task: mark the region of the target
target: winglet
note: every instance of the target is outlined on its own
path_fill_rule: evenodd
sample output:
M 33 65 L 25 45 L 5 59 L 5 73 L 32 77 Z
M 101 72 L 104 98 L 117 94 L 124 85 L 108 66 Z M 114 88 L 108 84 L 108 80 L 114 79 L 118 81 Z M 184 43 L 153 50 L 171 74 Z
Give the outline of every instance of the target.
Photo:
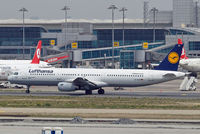
M 37 46 L 34 56 L 32 60 L 31 64 L 39 64 L 40 62 L 41 50 L 42 42 L 43 41 L 39 40 Z
M 155 70 L 160 70 L 177 71 L 178 69 L 178 67 L 182 51 L 182 49 L 184 45 L 185 44 L 183 44 L 181 39 L 178 39 L 178 45 L 177 43 L 174 47 L 165 58 L 159 65 L 160 66 L 155 67 Z

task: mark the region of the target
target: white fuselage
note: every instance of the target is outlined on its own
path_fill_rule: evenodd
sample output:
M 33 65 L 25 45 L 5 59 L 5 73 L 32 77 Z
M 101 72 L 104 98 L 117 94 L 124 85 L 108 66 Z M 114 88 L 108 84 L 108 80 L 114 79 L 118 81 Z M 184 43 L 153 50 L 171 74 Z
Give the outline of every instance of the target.
M 0 80 L 7 80 L 7 77 L 12 74 L 13 71 L 17 71 L 21 69 L 30 68 L 34 68 L 39 67 L 44 68 L 49 67 L 48 63 L 43 61 L 40 62 L 40 64 L 31 64 L 31 60 L 0 60 Z
M 194 58 L 192 59 L 184 59 L 180 60 L 180 63 L 179 63 L 182 68 L 187 70 L 191 72 L 200 72 L 200 59 L 198 58 Z
M 139 70 L 117 69 L 63 69 L 59 68 L 39 69 L 35 69 L 30 69 L 17 72 L 17 74 L 10 76 L 9 75 L 9 80 L 11 83 L 27 85 L 42 85 L 53 86 L 58 85 L 59 82 L 67 82 L 72 83 L 75 79 L 80 78 L 84 78 L 100 87 L 132 87 L 149 85 L 167 81 L 175 79 L 181 77 L 185 75 L 185 73 L 173 71 L 169 71 L 147 70 Z M 42 71 L 36 71 L 38 70 L 44 70 Z
M 26 64 L 31 64 L 32 60 L 0 60 L 0 65 L 26 65 L 24 64 L 28 65 Z M 40 61 L 40 65 L 46 66 L 47 64 L 48 66 L 48 63 L 43 61 Z

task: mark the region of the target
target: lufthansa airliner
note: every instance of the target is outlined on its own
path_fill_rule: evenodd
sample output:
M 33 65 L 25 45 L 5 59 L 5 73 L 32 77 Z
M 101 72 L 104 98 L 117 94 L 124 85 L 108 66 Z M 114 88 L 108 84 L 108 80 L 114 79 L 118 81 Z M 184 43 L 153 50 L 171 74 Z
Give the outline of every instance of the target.
M 145 86 L 155 84 L 172 80 L 185 76 L 185 73 L 181 72 L 177 72 L 178 67 L 183 45 L 181 40 L 179 38 L 178 44 L 174 47 L 160 64 L 155 70 L 149 70 L 127 69 L 81 69 L 55 68 L 49 68 L 45 69 L 37 68 L 25 69 L 18 71 L 14 72 L 14 74 L 8 78 L 11 83 L 27 85 L 27 89 L 26 92 L 29 93 L 29 89 L 31 85 L 46 86 L 58 86 L 58 90 L 61 91 L 67 92 L 69 91 L 84 90 L 86 94 L 92 94 L 92 90 L 98 90 L 98 94 L 104 94 L 104 87 L 130 87 Z

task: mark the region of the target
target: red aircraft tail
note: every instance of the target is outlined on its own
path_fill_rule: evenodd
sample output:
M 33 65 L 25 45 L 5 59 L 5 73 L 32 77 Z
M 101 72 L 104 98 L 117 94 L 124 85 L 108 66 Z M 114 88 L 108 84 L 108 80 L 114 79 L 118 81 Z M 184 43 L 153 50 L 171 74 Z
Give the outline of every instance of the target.
M 31 64 L 39 64 L 40 62 L 41 50 L 42 42 L 43 41 L 39 40 L 37 46 L 34 56 L 32 60 Z
M 184 59 L 188 59 L 188 56 L 187 58 L 186 53 L 184 47 L 182 48 L 182 52 L 180 60 Z

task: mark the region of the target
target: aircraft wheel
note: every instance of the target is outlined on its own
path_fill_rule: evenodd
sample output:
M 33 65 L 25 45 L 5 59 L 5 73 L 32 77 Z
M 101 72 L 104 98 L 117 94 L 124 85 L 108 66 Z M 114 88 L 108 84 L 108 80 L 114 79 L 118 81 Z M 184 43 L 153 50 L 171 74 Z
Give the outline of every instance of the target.
M 196 72 L 192 72 L 190 75 L 191 76 L 195 76 L 193 77 L 197 78 L 197 73 Z
M 30 87 L 28 84 L 27 87 L 26 93 L 29 94 L 30 93 L 30 89 L 29 91 Z
M 92 94 L 92 90 L 85 90 L 85 94 L 87 95 L 91 95 Z
M 30 92 L 30 90 L 26 90 L 26 93 L 29 94 Z
M 98 94 L 104 94 L 106 92 L 102 89 L 99 89 L 98 92 Z

